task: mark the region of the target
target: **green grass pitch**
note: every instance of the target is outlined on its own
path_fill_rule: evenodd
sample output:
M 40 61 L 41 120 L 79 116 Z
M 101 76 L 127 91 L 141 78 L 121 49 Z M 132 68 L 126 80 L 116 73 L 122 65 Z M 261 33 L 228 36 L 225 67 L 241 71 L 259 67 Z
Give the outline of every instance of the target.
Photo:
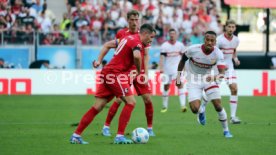
M 117 125 L 119 113 L 115 117 L 111 125 L 111 129 L 113 136 L 109 138 L 104 137 L 100 134 L 108 109 L 106 108 L 97 116 L 92 124 L 87 128 L 83 134 L 83 139 L 91 143 L 88 145 L 73 145 L 69 144 L 69 139 L 75 128 L 69 124 L 78 122 L 82 116 L 92 105 L 94 101 L 94 96 L 0 96 L 0 155 L 9 155 L 14 154 L 27 155 L 56 154 L 54 155 L 85 154 L 96 155 L 100 154 L 125 155 L 141 154 L 160 155 L 223 155 L 227 154 L 232 155 L 276 155 L 276 97 L 239 97 L 238 116 L 244 121 L 239 125 L 230 125 L 230 129 L 235 138 L 229 139 L 225 139 L 222 134 L 222 129 L 213 106 L 210 103 L 207 108 L 207 124 L 204 126 L 199 125 L 196 120 L 196 116 L 192 114 L 190 109 L 185 113 L 181 113 L 179 104 L 178 97 L 170 97 L 169 102 L 169 108 L 167 113 L 159 113 L 162 106 L 162 97 L 152 97 L 155 109 L 154 122 L 154 130 L 157 136 L 150 139 L 147 144 L 120 145 L 112 144 L 114 136 L 117 130 Z M 144 106 L 141 98 L 137 98 L 137 105 L 133 113 L 126 131 L 129 137 L 132 130 L 137 127 L 142 127 L 146 128 L 146 120 L 144 112 Z M 228 97 L 223 97 L 223 104 L 229 116 L 229 112 Z

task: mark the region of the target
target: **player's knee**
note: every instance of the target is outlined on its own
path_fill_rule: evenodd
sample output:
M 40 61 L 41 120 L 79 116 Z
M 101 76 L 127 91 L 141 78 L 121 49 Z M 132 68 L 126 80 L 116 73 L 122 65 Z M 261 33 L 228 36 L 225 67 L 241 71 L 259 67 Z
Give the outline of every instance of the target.
M 119 104 L 123 102 L 122 101 L 120 98 L 116 98 L 116 102 Z
M 232 95 L 236 95 L 238 91 L 237 85 L 233 85 L 231 86 L 230 87 L 231 93 Z
M 145 95 L 144 97 L 143 95 L 143 100 L 145 104 L 150 104 L 151 102 L 150 96 L 149 95 Z

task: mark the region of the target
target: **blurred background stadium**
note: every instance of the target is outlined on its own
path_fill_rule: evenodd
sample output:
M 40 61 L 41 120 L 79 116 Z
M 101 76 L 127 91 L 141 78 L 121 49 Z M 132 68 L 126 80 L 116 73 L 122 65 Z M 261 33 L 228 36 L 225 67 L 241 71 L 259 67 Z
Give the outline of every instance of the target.
M 0 0 L 0 107 L 1 111 L 0 116 L 0 151 L 4 154 L 98 154 L 124 154 L 114 146 L 109 150 L 111 139 L 97 137 L 101 129 L 107 109 L 95 122 L 92 130 L 88 130 L 84 135 L 92 138 L 87 141 L 94 141 L 92 146 L 79 148 L 69 146 L 69 137 L 73 130 L 69 125 L 73 122 L 77 122 L 81 116 L 91 105 L 96 87 L 95 78 L 99 71 L 92 68 L 92 61 L 96 59 L 103 44 L 114 38 L 117 31 L 127 26 L 126 15 L 127 11 L 135 9 L 141 12 L 141 23 L 150 23 L 157 29 L 157 35 L 150 50 L 149 81 L 153 89 L 153 100 L 156 111 L 155 116 L 156 130 L 158 137 L 145 146 L 120 147 L 127 154 L 141 154 L 184 154 L 275 154 L 275 134 L 276 71 L 276 0 L 271 0 Z M 210 124 L 205 129 L 198 127 L 194 117 L 190 111 L 185 116 L 180 113 L 177 104 L 172 104 L 170 111 L 166 116 L 160 114 L 161 104 L 162 84 L 157 80 L 160 75 L 158 68 L 160 53 L 160 46 L 168 37 L 168 29 L 173 28 L 177 29 L 179 36 L 178 40 L 182 42 L 187 46 L 203 42 L 203 33 L 207 30 L 212 30 L 219 34 L 223 33 L 223 25 L 227 19 L 234 19 L 238 25 L 236 33 L 241 41 L 237 50 L 241 64 L 237 69 L 239 92 L 241 96 L 238 115 L 244 120 L 240 126 L 230 126 L 236 139 L 229 141 L 222 139 L 214 111 L 210 108 L 211 115 L 207 117 Z M 137 122 L 145 122 L 143 111 L 143 105 L 139 104 L 127 132 L 141 125 Z M 229 96 L 229 91 L 227 85 L 221 85 L 222 96 Z M 110 61 L 113 55 L 113 50 L 107 54 L 101 67 Z M 171 86 L 170 95 L 177 95 L 177 87 Z M 223 102 L 228 111 L 228 98 L 224 97 Z M 171 97 L 170 103 L 178 102 L 177 97 Z M 13 95 L 35 95 L 33 96 L 11 96 Z M 111 130 L 116 131 L 116 125 Z M 212 149 L 215 145 L 219 149 Z M 172 136 L 172 132 L 176 134 Z

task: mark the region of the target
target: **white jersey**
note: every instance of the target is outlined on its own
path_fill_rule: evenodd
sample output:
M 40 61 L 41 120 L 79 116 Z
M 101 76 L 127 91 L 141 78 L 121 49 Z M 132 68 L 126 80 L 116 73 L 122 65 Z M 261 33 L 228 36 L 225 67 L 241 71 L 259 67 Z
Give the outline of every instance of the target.
M 182 54 L 184 54 L 185 50 L 185 48 L 184 44 L 178 41 L 177 40 L 175 44 L 172 44 L 168 41 L 167 41 L 161 45 L 161 55 L 163 55 L 165 56 L 164 63 L 164 73 L 169 75 L 173 74 L 177 74 L 177 69 L 179 61 L 181 60 Z
M 233 35 L 233 37 L 232 38 L 228 38 L 224 35 L 226 34 L 222 34 L 217 37 L 217 47 L 223 52 L 226 65 L 227 65 L 228 69 L 234 69 L 232 60 L 233 56 L 233 53 L 236 52 L 236 48 L 237 48 L 239 44 L 239 40 L 237 36 Z
M 216 47 L 215 46 L 213 50 L 210 54 L 206 54 L 205 50 L 203 48 L 203 44 L 195 44 L 197 45 L 193 45 L 188 48 L 187 49 L 185 53 L 186 55 L 189 59 L 185 65 L 185 69 L 187 72 L 187 79 L 189 82 L 189 79 L 194 78 L 194 80 L 202 80 L 203 76 L 211 73 L 213 66 L 217 65 L 218 66 L 223 66 L 224 68 L 225 64 L 223 54 L 221 50 Z

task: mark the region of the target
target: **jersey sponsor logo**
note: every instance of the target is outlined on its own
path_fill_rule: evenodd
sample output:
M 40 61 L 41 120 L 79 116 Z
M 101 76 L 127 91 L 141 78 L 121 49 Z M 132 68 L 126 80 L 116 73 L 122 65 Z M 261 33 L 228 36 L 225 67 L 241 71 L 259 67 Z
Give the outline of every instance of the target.
M 193 60 L 193 58 L 190 59 L 191 61 L 196 66 L 200 68 L 206 68 L 206 69 L 209 69 L 212 68 L 212 66 L 214 66 L 215 65 L 215 61 L 213 59 L 214 63 L 212 62 L 212 64 L 205 64 L 205 63 L 201 63 Z M 211 61 L 212 61 L 212 60 Z
M 180 52 L 167 52 L 166 55 L 168 57 L 173 57 L 180 56 Z

